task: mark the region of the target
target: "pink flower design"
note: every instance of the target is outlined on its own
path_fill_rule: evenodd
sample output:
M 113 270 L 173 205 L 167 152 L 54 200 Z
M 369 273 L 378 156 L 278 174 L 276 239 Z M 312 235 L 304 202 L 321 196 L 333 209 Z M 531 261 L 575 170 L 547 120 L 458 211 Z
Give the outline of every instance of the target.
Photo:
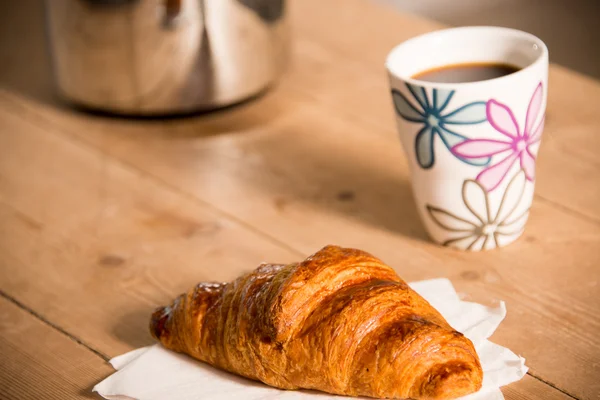
M 451 151 L 458 157 L 469 159 L 474 158 L 491 157 L 502 153 L 507 154 L 503 159 L 481 171 L 476 178 L 488 192 L 496 189 L 506 176 L 515 162 L 519 159 L 521 168 L 525 171 L 526 179 L 533 182 L 535 175 L 535 156 L 532 151 L 531 146 L 541 140 L 544 121 L 544 116 L 534 129 L 533 126 L 542 107 L 543 95 L 543 87 L 541 81 L 534 92 L 527 110 L 525 125 L 525 130 L 521 131 L 512 111 L 505 105 L 493 99 L 489 100 L 486 104 L 487 119 L 494 129 L 506 137 L 502 140 L 480 139 L 469 139 L 452 147 Z

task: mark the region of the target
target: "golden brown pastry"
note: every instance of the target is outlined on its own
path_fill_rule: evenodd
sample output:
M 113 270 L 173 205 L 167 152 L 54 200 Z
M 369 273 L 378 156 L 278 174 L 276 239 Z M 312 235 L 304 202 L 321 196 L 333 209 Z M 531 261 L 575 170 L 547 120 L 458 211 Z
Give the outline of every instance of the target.
M 254 271 L 230 283 L 202 283 L 176 299 L 172 305 L 156 310 L 152 316 L 150 327 L 152 334 L 168 349 L 184 353 L 215 366 L 282 389 L 314 389 L 335 394 L 384 398 L 451 399 L 477 391 L 482 385 L 482 370 L 472 342 L 454 330 L 432 306 L 409 287 L 392 269 L 370 254 L 359 250 L 328 246 L 302 262 L 286 265 L 263 264 Z

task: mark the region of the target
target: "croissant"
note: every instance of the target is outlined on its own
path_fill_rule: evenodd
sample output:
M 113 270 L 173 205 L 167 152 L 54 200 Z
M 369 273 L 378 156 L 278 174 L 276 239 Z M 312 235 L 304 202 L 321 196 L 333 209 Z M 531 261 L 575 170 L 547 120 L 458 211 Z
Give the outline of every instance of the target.
M 265 264 L 230 283 L 201 283 L 187 293 L 180 296 L 169 306 L 157 309 L 152 315 L 150 329 L 153 336 L 169 349 L 183 353 L 222 369 L 283 389 L 314 389 L 334 394 L 383 398 L 452 399 L 480 390 L 483 374 L 478 357 L 471 341 L 453 329 L 432 306 L 409 287 L 390 267 L 366 252 L 334 246 L 327 246 L 302 262 L 287 265 Z

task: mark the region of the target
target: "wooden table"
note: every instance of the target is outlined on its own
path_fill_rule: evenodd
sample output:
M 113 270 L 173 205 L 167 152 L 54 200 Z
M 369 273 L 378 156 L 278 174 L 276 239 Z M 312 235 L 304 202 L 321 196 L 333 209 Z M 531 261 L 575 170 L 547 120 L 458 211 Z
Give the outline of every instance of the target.
M 490 304 L 500 298 L 507 302 L 508 316 L 492 339 L 526 357 L 531 370 L 523 380 L 503 389 L 508 399 L 600 399 L 600 107 L 600 82 L 552 65 L 546 127 L 538 167 L 537 192 L 526 233 L 518 242 L 502 250 L 485 253 L 466 253 L 430 244 L 417 217 L 411 195 L 406 163 L 396 136 L 393 113 L 383 66 L 386 53 L 398 42 L 440 26 L 361 0 L 291 0 L 291 11 L 295 33 L 293 63 L 278 87 L 259 99 L 222 112 L 179 120 L 126 120 L 76 112 L 55 100 L 44 41 L 42 7 L 34 0 L 4 3 L 0 22 L 0 399 L 87 398 L 93 385 L 111 373 L 108 358 L 153 342 L 147 331 L 149 312 L 200 280 L 228 280 L 266 260 L 286 262 L 300 259 L 328 243 L 365 248 L 389 263 L 408 281 L 447 276 L 466 298 Z

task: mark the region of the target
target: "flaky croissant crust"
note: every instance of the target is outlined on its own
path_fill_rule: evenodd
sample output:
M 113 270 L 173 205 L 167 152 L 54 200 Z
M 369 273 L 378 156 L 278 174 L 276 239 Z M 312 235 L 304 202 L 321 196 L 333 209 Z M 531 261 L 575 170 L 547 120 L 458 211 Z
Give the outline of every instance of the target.
M 483 373 L 475 350 L 469 339 L 453 329 L 432 306 L 409 287 L 390 267 L 366 252 L 334 246 L 327 246 L 303 262 L 286 265 L 266 264 L 230 283 L 202 283 L 176 299 L 172 305 L 155 310 L 150 323 L 151 334 L 169 349 L 184 353 L 222 369 L 284 389 L 314 389 L 336 394 L 385 398 L 441 399 L 455 398 L 477 391 L 481 386 Z

